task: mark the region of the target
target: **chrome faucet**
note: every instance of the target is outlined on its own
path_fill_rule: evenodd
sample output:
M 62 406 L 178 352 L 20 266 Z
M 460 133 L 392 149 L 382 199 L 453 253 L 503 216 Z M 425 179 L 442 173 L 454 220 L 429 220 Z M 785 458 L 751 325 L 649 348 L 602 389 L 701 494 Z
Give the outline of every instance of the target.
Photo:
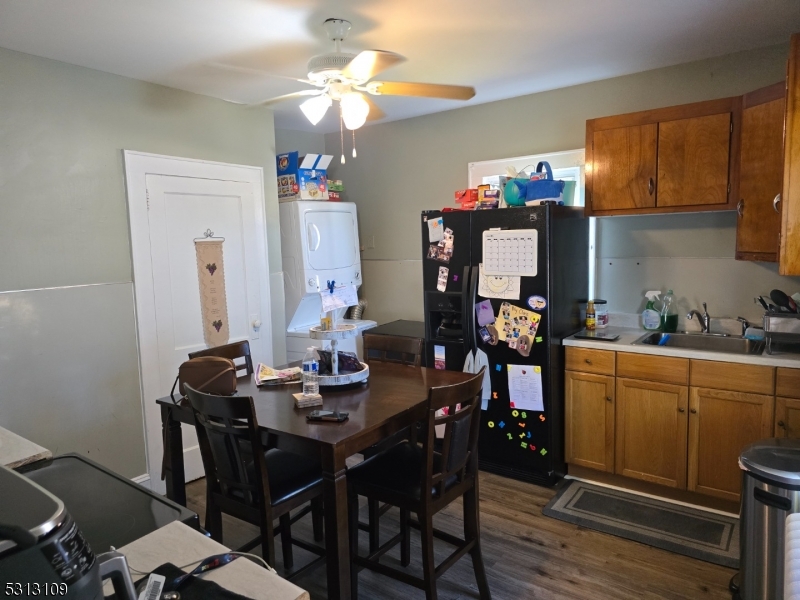
M 742 328 L 742 336 L 743 338 L 746 334 L 747 330 L 750 326 L 750 323 L 745 318 L 741 317 L 737 317 L 737 321 L 741 322 Z
M 707 303 L 703 302 L 702 304 L 704 312 L 701 314 L 698 310 L 694 309 L 690 311 L 687 315 L 687 319 L 691 320 L 695 314 L 698 318 L 699 323 L 700 321 L 701 329 L 702 333 L 706 334 L 710 332 L 710 316 L 707 311 Z

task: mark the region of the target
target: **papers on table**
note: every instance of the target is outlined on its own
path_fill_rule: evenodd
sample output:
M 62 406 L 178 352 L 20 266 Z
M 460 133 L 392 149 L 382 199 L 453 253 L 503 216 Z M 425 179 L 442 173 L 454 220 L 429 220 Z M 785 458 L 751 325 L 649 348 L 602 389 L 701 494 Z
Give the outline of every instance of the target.
M 278 385 L 286 383 L 295 383 L 301 381 L 302 377 L 302 369 L 298 367 L 293 367 L 285 369 L 275 369 L 259 362 L 254 374 L 254 378 L 256 385 Z
M 507 365 L 510 408 L 534 411 L 544 411 L 541 367 L 530 365 Z

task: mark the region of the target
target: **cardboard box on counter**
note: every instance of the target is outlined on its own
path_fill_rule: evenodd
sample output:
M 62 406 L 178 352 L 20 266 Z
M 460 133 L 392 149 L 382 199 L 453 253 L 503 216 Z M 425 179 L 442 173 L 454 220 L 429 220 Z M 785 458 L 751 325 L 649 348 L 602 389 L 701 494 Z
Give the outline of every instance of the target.
M 296 151 L 276 156 L 278 193 L 279 201 L 304 200 L 328 200 L 327 174 L 326 170 L 333 157 L 329 155 L 308 154 L 301 159 Z

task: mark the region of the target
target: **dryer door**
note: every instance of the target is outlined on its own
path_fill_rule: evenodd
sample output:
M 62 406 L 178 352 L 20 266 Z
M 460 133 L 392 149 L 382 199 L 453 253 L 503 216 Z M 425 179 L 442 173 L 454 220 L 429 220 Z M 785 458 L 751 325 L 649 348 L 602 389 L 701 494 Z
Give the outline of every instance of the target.
M 344 210 L 315 210 L 311 209 L 304 212 L 304 223 L 306 238 L 308 262 L 312 269 L 320 271 L 328 271 L 352 267 L 359 262 L 357 223 L 354 211 Z

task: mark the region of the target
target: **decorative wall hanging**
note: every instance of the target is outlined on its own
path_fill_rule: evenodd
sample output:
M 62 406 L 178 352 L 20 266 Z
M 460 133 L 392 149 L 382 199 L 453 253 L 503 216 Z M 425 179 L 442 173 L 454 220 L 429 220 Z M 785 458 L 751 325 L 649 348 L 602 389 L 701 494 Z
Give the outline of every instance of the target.
M 194 239 L 197 261 L 198 275 L 204 338 L 209 348 L 227 344 L 229 340 L 229 328 L 225 285 L 224 270 L 223 248 L 224 238 L 215 238 L 213 232 L 209 229 L 205 233 L 203 238 Z

